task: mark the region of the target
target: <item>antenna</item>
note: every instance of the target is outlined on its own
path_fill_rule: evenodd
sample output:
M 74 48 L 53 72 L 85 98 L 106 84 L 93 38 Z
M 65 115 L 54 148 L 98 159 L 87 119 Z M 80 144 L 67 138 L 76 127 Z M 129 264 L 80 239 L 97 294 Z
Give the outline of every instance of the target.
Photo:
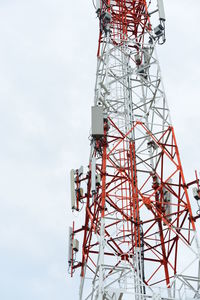
M 165 21 L 166 20 L 165 16 L 165 12 L 164 7 L 163 0 L 157 0 L 158 9 L 159 13 L 159 18 L 161 21 Z
M 72 210 L 77 209 L 76 198 L 75 183 L 74 172 L 73 168 L 70 172 L 71 188 L 71 208 Z

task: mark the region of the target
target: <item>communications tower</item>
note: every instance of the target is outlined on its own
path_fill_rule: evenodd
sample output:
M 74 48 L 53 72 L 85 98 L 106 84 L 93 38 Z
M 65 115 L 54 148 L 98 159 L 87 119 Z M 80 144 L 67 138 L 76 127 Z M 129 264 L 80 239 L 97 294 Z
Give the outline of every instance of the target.
M 188 190 L 193 184 L 193 194 L 198 204 L 200 197 L 199 180 L 197 176 L 193 182 L 186 183 L 182 167 L 178 148 L 162 83 L 161 75 L 155 47 L 165 42 L 165 14 L 162 0 L 97 0 L 95 6 L 96 12 L 99 22 L 99 35 L 97 57 L 97 67 L 94 102 L 91 112 L 91 128 L 90 139 L 91 147 L 88 170 L 84 171 L 82 167 L 71 171 L 71 192 L 72 210 L 79 212 L 82 225 L 70 227 L 69 240 L 69 262 L 71 277 L 76 270 L 80 268 L 81 278 L 79 300 L 105 300 L 192 299 L 200 299 L 200 251 L 195 224 L 200 215 L 193 216 Z

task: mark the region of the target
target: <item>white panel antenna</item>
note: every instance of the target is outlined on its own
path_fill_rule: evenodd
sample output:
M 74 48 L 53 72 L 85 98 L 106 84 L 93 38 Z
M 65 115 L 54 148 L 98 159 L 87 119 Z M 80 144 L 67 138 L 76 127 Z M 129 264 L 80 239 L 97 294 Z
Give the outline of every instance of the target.
M 96 158 L 94 157 L 92 157 L 91 168 L 92 168 L 91 177 L 91 191 L 95 193 L 96 191 Z
M 157 0 L 158 9 L 159 13 L 159 18 L 160 20 L 165 21 L 166 20 L 165 15 L 164 5 L 163 0 Z
M 76 201 L 76 196 L 75 185 L 74 170 L 72 169 L 70 173 L 71 187 L 71 209 L 73 210 L 77 208 Z
M 96 0 L 96 11 L 100 10 L 101 6 L 100 4 L 100 0 Z
M 72 230 L 73 232 L 71 225 L 69 228 L 69 237 L 68 252 L 68 263 L 71 263 L 72 259 Z

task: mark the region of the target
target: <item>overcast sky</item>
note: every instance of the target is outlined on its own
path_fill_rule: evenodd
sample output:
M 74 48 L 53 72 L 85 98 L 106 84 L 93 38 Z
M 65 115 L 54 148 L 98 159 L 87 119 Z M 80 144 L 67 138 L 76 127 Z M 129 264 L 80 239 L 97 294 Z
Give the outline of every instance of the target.
M 1 133 L 0 160 L 0 199 L 1 203 L 0 218 L 1 222 L 0 233 L 0 300 L 52 300 L 77 299 L 79 274 L 76 275 L 76 280 L 71 280 L 67 274 L 67 242 L 68 228 L 73 218 L 70 211 L 69 170 L 87 164 L 89 152 L 90 107 L 92 103 L 96 68 L 96 55 L 98 26 L 91 0 L 47 0 L 0 0 L 0 129 Z M 167 43 L 158 49 L 164 82 L 184 168 L 186 179 L 192 180 L 195 167 L 200 170 L 199 150 L 200 114 L 200 54 L 199 22 L 200 0 L 165 0 L 167 20 Z

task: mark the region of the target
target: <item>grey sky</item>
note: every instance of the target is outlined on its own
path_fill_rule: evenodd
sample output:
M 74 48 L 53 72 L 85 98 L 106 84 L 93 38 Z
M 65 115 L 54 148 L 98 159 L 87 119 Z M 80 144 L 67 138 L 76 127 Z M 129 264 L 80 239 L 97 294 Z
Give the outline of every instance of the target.
M 1 139 L 0 158 L 0 189 L 1 211 L 0 244 L 1 254 L 0 283 L 0 299 L 5 300 L 52 300 L 77 299 L 79 274 L 72 281 L 67 275 L 67 239 L 68 227 L 72 221 L 72 216 L 70 211 L 69 170 L 82 164 L 86 166 L 88 161 L 89 145 L 88 137 L 90 125 L 90 107 L 92 103 L 95 77 L 98 25 L 91 1 L 48 0 L 1 0 L 0 5 L 0 122 Z M 200 97 L 199 17 L 200 5 L 199 0 L 165 0 L 167 20 L 167 43 L 158 49 L 163 78 L 187 180 L 192 179 L 195 167 L 200 171 L 199 154 L 199 139 L 200 125 L 199 121 Z

